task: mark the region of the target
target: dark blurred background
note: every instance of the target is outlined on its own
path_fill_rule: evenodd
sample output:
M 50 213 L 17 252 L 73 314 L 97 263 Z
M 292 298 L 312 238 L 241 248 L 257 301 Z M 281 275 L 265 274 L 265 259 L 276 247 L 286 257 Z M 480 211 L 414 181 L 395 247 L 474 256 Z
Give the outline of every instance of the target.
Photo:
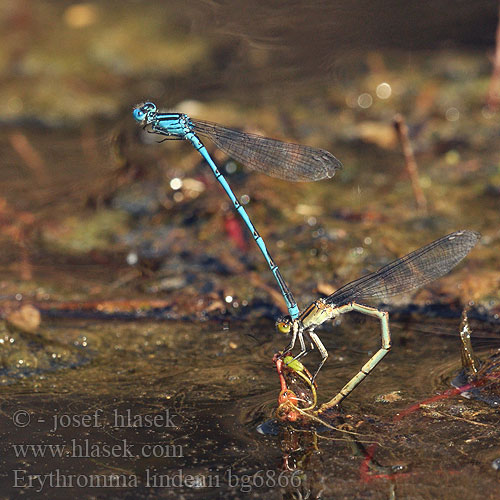
M 167 106 L 185 99 L 217 99 L 250 104 L 266 100 L 288 101 L 304 95 L 319 96 L 326 86 L 347 82 L 367 66 L 367 57 L 374 53 L 392 54 L 396 51 L 403 64 L 412 64 L 412 54 L 456 50 L 494 51 L 498 5 L 494 0 L 431 2 L 367 1 L 308 2 L 292 1 L 275 2 L 255 1 L 115 1 L 82 3 L 63 1 L 39 2 L 4 0 L 0 11 L 2 30 L 2 93 L 7 106 L 1 116 L 4 121 L 25 117 L 55 123 L 65 118 L 77 120 L 90 115 L 110 116 L 144 96 L 159 99 Z M 60 99 L 51 102 L 51 88 Z

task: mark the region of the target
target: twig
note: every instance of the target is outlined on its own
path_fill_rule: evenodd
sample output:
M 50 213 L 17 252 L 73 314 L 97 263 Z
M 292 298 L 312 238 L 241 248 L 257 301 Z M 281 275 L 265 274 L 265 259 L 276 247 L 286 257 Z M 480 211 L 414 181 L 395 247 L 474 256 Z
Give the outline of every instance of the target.
M 498 111 L 500 104 L 500 1 L 499 3 L 498 21 L 496 35 L 496 43 L 495 54 L 493 60 L 493 69 L 488 90 L 486 105 L 489 111 L 494 112 Z
M 265 290 L 271 297 L 273 303 L 284 313 L 288 312 L 287 311 L 286 307 L 283 302 L 283 298 L 280 292 L 263 281 L 258 274 L 254 272 L 250 272 L 249 276 L 251 284 L 258 288 Z
M 420 184 L 418 169 L 413 150 L 409 139 L 408 130 L 404 117 L 400 114 L 397 114 L 394 118 L 394 124 L 404 155 L 406 169 L 410 177 L 412 187 L 418 210 L 423 213 L 427 213 L 427 201 Z
M 467 423 L 479 426 L 490 427 L 495 427 L 491 424 L 488 424 L 480 422 L 478 422 L 468 419 L 454 415 L 438 412 L 440 411 L 434 410 L 433 411 L 434 413 L 442 417 L 447 417 L 466 422 Z
M 28 167 L 35 175 L 38 182 L 44 181 L 47 177 L 45 164 L 42 158 L 36 149 L 31 144 L 26 136 L 20 132 L 12 132 L 8 137 L 12 147 L 24 161 Z

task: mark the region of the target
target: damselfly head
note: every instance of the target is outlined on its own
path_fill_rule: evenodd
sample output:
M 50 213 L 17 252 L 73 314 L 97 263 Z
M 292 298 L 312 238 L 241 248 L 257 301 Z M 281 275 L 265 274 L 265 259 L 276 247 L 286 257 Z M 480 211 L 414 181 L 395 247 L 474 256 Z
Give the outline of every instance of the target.
M 151 123 L 156 117 L 157 108 L 155 104 L 151 102 L 146 102 L 146 103 L 136 106 L 133 112 L 133 116 L 136 121 L 140 122 L 144 122 L 147 124 Z
M 287 315 L 280 317 L 276 322 L 276 327 L 278 332 L 286 335 L 290 333 L 292 325 L 292 318 L 288 315 Z

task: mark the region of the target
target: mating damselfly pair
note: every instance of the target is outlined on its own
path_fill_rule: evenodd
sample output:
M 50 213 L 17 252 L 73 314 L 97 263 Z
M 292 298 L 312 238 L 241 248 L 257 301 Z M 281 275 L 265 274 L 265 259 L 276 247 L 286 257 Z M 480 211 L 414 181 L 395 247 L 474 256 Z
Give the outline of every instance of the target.
M 264 256 L 280 288 L 289 312 L 288 316 L 280 318 L 277 322 L 277 331 L 292 335 L 291 341 L 283 352 L 283 356 L 292 350 L 298 339 L 301 350 L 294 359 L 298 359 L 316 347 L 321 354 L 322 360 L 313 376 L 314 380 L 329 354 L 314 330 L 321 324 L 342 314 L 353 311 L 379 318 L 381 322 L 382 346 L 344 387 L 334 399 L 334 404 L 338 404 L 366 377 L 388 352 L 391 346 L 388 313 L 361 303 L 366 300 L 387 297 L 418 288 L 446 274 L 464 258 L 481 237 L 476 232 L 464 230 L 449 234 L 389 264 L 342 287 L 328 297 L 316 300 L 301 313 L 290 289 L 270 255 L 264 242 L 198 136 L 209 138 L 220 149 L 234 159 L 252 169 L 276 177 L 292 181 L 315 181 L 333 177 L 342 164 L 332 154 L 324 150 L 280 141 L 228 128 L 214 123 L 192 119 L 185 114 L 173 113 L 160 113 L 154 103 L 149 102 L 135 107 L 133 117 L 152 133 L 162 136 L 166 139 L 184 139 L 189 141 L 207 162 L 250 231 Z

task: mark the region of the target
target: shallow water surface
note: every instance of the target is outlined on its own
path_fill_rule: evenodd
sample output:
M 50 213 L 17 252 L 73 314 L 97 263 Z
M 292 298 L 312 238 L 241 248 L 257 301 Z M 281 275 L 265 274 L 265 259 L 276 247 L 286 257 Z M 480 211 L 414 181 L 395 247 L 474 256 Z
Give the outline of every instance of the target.
M 5 386 L 1 404 L 3 437 L 2 470 L 9 471 L 1 481 L 3 491 L 23 491 L 27 496 L 53 498 L 66 498 L 72 480 L 90 494 L 92 481 L 107 481 L 109 497 L 162 498 L 233 498 L 247 495 L 251 498 L 296 498 L 298 494 L 328 497 L 406 498 L 411 491 L 415 498 L 469 498 L 479 498 L 477 491 L 495 491 L 498 475 L 491 463 L 500 456 L 497 413 L 485 405 L 456 395 L 429 403 L 399 419 L 396 415 L 450 387 L 449 382 L 460 367 L 458 336 L 448 335 L 459 327 L 456 320 L 441 321 L 442 335 L 424 333 L 429 325 L 423 317 L 393 322 L 394 349 L 387 358 L 344 403 L 342 419 L 355 429 L 355 435 L 332 431 L 303 431 L 278 426 L 266 434 L 257 431 L 258 426 L 272 418 L 280 386 L 270 358 L 281 345 L 268 320 L 249 325 L 204 323 L 195 325 L 183 323 L 48 321 L 40 334 L 49 339 L 54 335 L 74 353 L 66 366 L 23 374 L 15 383 Z M 321 335 L 332 355 L 318 379 L 320 398 L 327 400 L 354 374 L 378 343 L 377 323 L 355 317 L 346 319 L 339 327 L 329 329 Z M 318 358 L 311 354 L 305 361 L 312 368 Z M 83 361 L 78 367 L 70 365 L 75 356 Z M 86 337 L 85 347 L 77 340 Z

